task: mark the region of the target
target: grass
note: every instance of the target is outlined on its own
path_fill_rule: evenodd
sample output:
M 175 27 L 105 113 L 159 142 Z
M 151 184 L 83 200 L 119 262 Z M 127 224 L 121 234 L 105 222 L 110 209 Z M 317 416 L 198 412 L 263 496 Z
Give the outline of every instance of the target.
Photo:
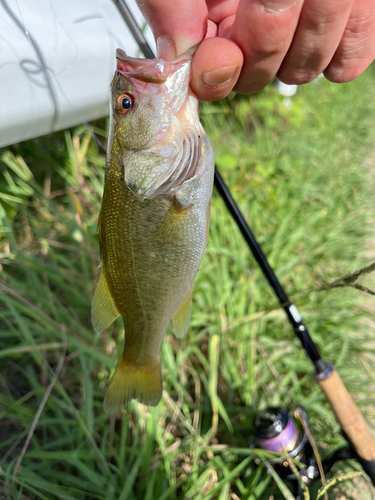
M 322 459 L 344 442 L 332 411 L 311 376 L 313 370 L 219 196 L 214 192 L 209 242 L 195 285 L 191 327 L 185 339 L 177 341 L 169 328 L 162 346 L 164 392 L 161 404 L 153 409 L 132 402 L 123 414 L 109 416 L 101 410 L 104 394 L 123 344 L 124 332 L 121 320 L 99 338 L 94 335 L 90 321 L 90 304 L 98 266 L 97 218 L 100 208 L 105 157 L 83 126 L 0 150 L 0 223 L 2 227 L 0 295 L 0 497 L 7 499 L 110 499 L 181 500 L 293 498 L 291 485 L 266 472 L 269 454 L 252 446 L 251 422 L 258 408 L 278 404 L 291 411 L 300 404 L 308 413 Z M 355 82 L 338 86 L 321 79 L 300 88 L 293 99 L 285 99 L 270 88 L 254 97 L 232 96 L 220 103 L 205 103 L 200 114 L 214 145 L 219 168 L 291 298 L 296 302 L 324 358 L 334 363 L 365 416 L 375 419 L 372 331 L 365 327 L 367 295 L 356 289 L 337 288 L 319 293 L 318 289 L 369 263 L 363 248 L 372 228 L 368 222 L 373 216 L 369 169 L 362 167 L 371 150 L 375 110 L 374 67 Z M 17 475 L 13 472 L 26 437 L 60 360 L 62 368 L 43 409 Z M 339 465 L 349 479 L 362 469 L 354 462 Z M 340 477 L 335 473 L 328 491 L 332 499 Z M 93 124 L 97 133 L 105 136 L 106 121 Z M 318 498 L 319 483 L 310 488 L 310 498 Z M 345 483 L 348 492 L 354 486 L 348 478 Z

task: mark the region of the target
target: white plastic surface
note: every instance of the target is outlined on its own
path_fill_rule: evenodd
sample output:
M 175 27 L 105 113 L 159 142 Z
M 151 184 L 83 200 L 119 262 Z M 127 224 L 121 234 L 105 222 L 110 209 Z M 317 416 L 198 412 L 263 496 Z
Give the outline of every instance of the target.
M 11 18 L 4 8 L 4 2 L 0 0 L 0 147 L 69 127 L 108 115 L 109 89 L 115 66 L 115 51 L 118 46 L 132 56 L 143 57 L 115 6 L 110 0 L 5 0 L 17 20 Z M 134 0 L 128 0 L 128 5 L 141 27 L 144 20 L 136 5 Z M 155 48 L 152 34 L 147 27 L 146 36 L 151 46 Z M 35 40 L 45 64 L 41 63 L 38 50 L 32 45 L 29 34 Z

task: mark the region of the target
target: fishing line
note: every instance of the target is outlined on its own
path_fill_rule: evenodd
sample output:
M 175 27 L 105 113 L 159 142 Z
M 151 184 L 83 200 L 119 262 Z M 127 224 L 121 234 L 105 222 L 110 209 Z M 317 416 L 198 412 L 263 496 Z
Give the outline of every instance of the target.
M 53 130 L 57 120 L 59 112 L 57 100 L 54 88 L 53 87 L 51 77 L 49 72 L 48 67 L 45 62 L 43 54 L 36 41 L 30 32 L 26 28 L 13 12 L 10 8 L 6 0 L 0 0 L 0 2 L 6 12 L 15 24 L 27 39 L 33 48 L 35 52 L 36 56 L 39 61 L 41 70 L 43 73 L 46 83 L 47 88 L 53 105 L 54 111 L 51 126 L 51 130 Z
M 41 49 L 33 36 L 8 5 L 7 0 L 0 0 L 0 3 L 14 23 L 27 39 L 33 48 L 38 62 L 28 59 L 24 59 L 20 61 L 20 66 L 31 82 L 35 85 L 43 88 L 47 88 L 54 110 L 51 125 L 51 131 L 53 131 L 59 116 L 59 111 L 57 95 L 53 83 L 54 83 L 62 96 L 72 109 L 78 116 L 81 122 L 85 126 L 101 149 L 106 152 L 105 146 L 85 120 L 82 114 L 70 100 L 64 91 L 55 73 L 50 69 L 46 63 L 45 58 Z M 88 16 L 75 20 L 75 24 L 89 20 L 101 18 L 101 15 L 96 15 Z M 78 52 L 76 45 L 70 35 L 64 30 L 65 34 L 73 44 L 75 51 L 73 62 L 76 60 Z M 106 25 L 107 34 L 114 39 L 115 43 L 119 44 L 119 40 L 108 26 Z M 43 85 L 32 76 L 40 74 L 42 72 L 45 80 L 45 85 Z M 55 13 L 52 3 L 51 8 Z M 5 40 L 6 44 L 9 41 Z

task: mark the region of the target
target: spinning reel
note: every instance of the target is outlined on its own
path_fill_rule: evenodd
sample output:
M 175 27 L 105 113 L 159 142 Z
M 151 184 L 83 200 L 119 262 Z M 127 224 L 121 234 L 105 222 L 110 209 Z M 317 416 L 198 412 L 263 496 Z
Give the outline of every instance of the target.
M 259 447 L 267 451 L 288 453 L 289 458 L 299 461 L 303 466 L 298 470 L 299 476 L 307 486 L 313 482 L 322 478 L 321 473 L 328 474 L 337 461 L 349 459 L 355 459 L 361 462 L 360 458 L 352 446 L 341 447 L 319 464 L 308 436 L 309 422 L 306 411 L 300 407 L 294 411 L 294 417 L 298 416 L 303 424 L 301 429 L 297 424 L 295 419 L 289 415 L 287 410 L 279 407 L 269 407 L 256 415 L 253 421 L 253 429 L 256 442 Z M 297 500 L 302 500 L 302 488 L 295 473 L 290 466 L 290 461 L 284 456 L 268 461 L 280 477 L 293 483 L 294 487 L 294 495 Z M 372 469 L 369 465 L 364 467 L 374 484 L 375 472 L 375 461 L 372 461 Z

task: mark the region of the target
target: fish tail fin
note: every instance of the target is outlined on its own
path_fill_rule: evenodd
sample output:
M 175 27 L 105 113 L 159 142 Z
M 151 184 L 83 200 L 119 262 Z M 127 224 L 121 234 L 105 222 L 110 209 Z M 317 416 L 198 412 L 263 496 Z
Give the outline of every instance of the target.
M 105 412 L 112 413 L 123 410 L 131 399 L 135 399 L 146 405 L 155 406 L 159 403 L 162 395 L 162 382 L 160 360 L 159 356 L 151 362 L 145 365 L 137 365 L 126 361 L 122 355 L 116 367 L 115 372 L 105 397 L 103 406 Z

